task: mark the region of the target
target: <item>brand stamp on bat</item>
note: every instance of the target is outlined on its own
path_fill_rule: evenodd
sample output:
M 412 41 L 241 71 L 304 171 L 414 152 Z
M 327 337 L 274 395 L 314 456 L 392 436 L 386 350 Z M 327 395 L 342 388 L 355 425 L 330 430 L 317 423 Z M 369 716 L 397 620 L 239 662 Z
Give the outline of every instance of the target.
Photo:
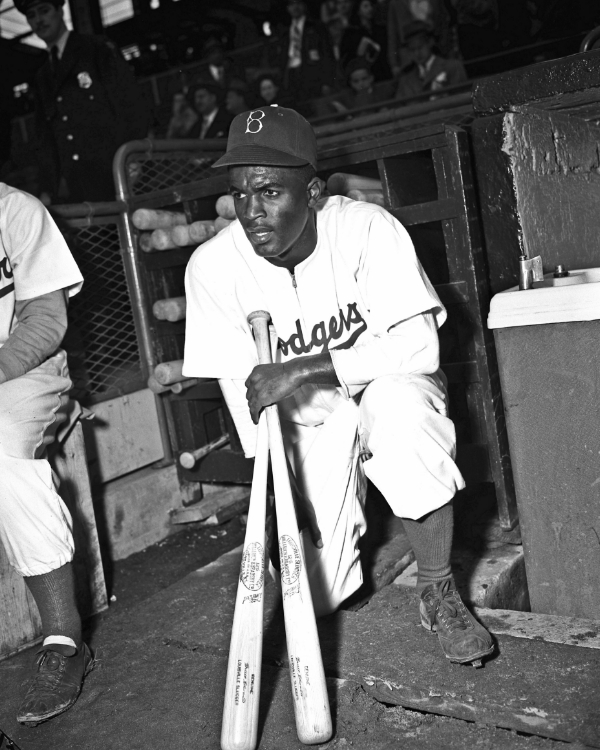
M 281 569 L 281 580 L 286 585 L 290 585 L 296 582 L 299 577 L 302 563 L 300 550 L 294 540 L 289 535 L 282 535 L 279 539 L 279 545 Z
M 249 591 L 256 591 L 263 586 L 264 576 L 264 555 L 263 546 L 257 542 L 253 542 L 247 546 L 244 551 L 241 565 L 240 580 Z

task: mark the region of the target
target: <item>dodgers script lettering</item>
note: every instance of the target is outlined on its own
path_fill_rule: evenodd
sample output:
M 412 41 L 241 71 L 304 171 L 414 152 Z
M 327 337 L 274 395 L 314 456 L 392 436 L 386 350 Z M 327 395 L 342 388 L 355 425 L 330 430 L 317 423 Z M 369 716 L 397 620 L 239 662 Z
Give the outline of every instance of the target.
M 339 315 L 330 317 L 328 327 L 323 320 L 316 324 L 312 329 L 310 342 L 306 343 L 299 318 L 296 322 L 296 332 L 286 341 L 279 339 L 279 345 L 284 356 L 287 356 L 289 349 L 296 355 L 308 354 L 315 348 L 322 348 L 322 351 L 328 351 L 331 342 L 341 338 L 345 333 L 351 330 L 353 326 L 357 326 L 347 340 L 331 348 L 336 349 L 345 349 L 350 348 L 367 328 L 367 324 L 358 309 L 357 302 L 347 304 L 347 314 L 340 308 Z

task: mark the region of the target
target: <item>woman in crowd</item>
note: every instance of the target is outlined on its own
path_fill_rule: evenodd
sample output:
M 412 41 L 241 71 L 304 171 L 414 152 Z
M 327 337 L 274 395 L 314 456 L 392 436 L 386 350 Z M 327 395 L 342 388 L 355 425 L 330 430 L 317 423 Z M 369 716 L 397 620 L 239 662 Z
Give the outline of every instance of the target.
M 375 0 L 359 0 L 351 17 L 351 27 L 359 30 L 361 34 L 361 39 L 353 57 L 364 57 L 369 63 L 375 80 L 385 80 L 391 77 L 391 71 L 387 62 L 387 28 L 376 21 L 377 4 Z
M 291 106 L 290 99 L 282 95 L 281 90 L 281 85 L 278 77 L 272 74 L 263 74 L 256 80 L 257 106 L 262 106 L 274 104 L 282 106 Z

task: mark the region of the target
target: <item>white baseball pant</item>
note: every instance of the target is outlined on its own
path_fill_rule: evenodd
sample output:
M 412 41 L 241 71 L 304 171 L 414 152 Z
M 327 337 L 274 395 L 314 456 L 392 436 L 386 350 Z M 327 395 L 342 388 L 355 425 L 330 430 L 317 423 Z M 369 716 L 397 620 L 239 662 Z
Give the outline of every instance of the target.
M 70 513 L 57 493 L 57 480 L 45 455 L 46 448 L 53 440 L 57 427 L 65 420 L 64 409 L 68 400 L 67 392 L 71 388 L 65 351 L 60 351 L 25 375 L 0 384 L 0 538 L 12 566 L 24 576 L 44 575 L 72 560 L 74 549 Z
M 333 611 L 362 584 L 362 573 L 357 544 L 367 527 L 364 514 L 365 474 L 381 492 L 396 516 L 417 519 L 448 503 L 465 483 L 455 463 L 456 440 L 454 424 L 448 417 L 446 388 L 439 375 L 390 375 L 373 380 L 360 395 L 359 401 L 344 401 L 319 425 L 291 425 L 282 421 L 288 453 L 302 489 L 312 501 L 323 542 L 323 549 L 314 548 L 306 529 L 303 535 L 306 562 L 316 614 L 322 615 Z M 364 463 L 358 460 L 361 449 L 371 455 Z

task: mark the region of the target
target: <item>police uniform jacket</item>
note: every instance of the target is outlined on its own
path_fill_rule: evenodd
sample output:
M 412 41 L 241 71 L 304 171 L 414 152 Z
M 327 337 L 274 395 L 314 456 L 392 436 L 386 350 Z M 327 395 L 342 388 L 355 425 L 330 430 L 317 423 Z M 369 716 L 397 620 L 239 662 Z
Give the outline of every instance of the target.
M 70 201 L 114 199 L 114 187 L 108 196 L 97 194 L 99 187 L 104 194 L 112 182 L 112 160 L 117 148 L 126 141 L 146 137 L 149 123 L 149 112 L 131 70 L 111 43 L 104 38 L 70 32 L 61 58 L 55 66 L 49 57 L 37 73 L 35 80 L 38 132 L 47 168 L 42 176 L 42 189 L 56 195 L 59 176 L 63 176 L 67 183 Z

